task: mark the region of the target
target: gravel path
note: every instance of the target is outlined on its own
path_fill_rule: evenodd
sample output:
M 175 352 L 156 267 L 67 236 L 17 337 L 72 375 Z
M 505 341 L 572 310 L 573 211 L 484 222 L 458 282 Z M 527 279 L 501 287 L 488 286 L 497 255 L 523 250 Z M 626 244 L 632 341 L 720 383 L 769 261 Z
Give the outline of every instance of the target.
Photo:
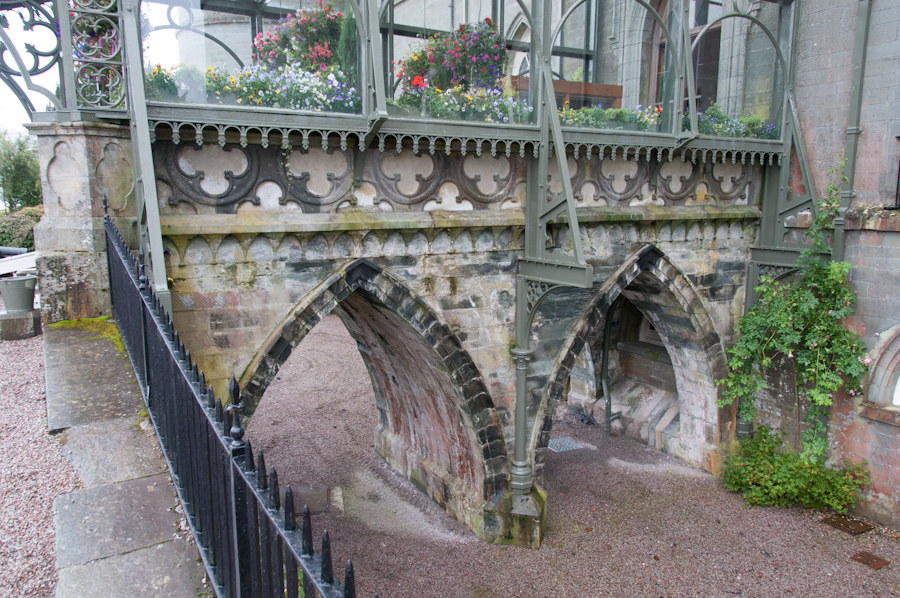
M 267 464 L 276 466 L 282 486 L 323 483 L 341 489 L 342 501 L 336 501 L 334 492 L 329 510 L 313 517 L 316 538 L 324 525 L 332 534 L 336 563 L 353 558 L 361 598 L 379 592 L 382 598 L 621 597 L 815 596 L 819 597 L 900 596 L 900 563 L 877 571 L 849 559 L 859 551 L 868 551 L 896 563 L 900 562 L 900 535 L 882 527 L 855 538 L 820 523 L 823 513 L 799 509 L 751 508 L 714 478 L 645 446 L 620 437 L 606 438 L 598 427 L 586 427 L 562 418 L 554 426 L 554 436 L 574 437 L 588 448 L 549 456 L 546 471 L 549 511 L 548 530 L 541 550 L 486 545 L 383 464 L 371 448 L 376 410 L 368 377 L 354 344 L 337 318 L 330 316 L 321 322 L 294 353 L 267 392 L 247 430 L 255 450 L 265 449 Z
M 0 597 L 50 597 L 54 596 L 57 579 L 55 567 L 55 538 L 52 509 L 55 496 L 74 490 L 78 484 L 77 473 L 61 456 L 60 447 L 65 435 L 52 436 L 47 433 L 42 337 L 38 336 L 31 339 L 16 341 L 0 341 Z

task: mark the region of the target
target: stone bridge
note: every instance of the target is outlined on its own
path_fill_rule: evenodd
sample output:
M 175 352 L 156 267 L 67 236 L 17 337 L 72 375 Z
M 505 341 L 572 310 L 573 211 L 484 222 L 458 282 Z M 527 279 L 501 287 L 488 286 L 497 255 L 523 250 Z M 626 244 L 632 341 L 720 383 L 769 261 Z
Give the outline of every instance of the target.
M 251 414 L 289 354 L 325 314 L 337 313 L 356 341 L 372 378 L 378 414 L 376 449 L 388 463 L 483 538 L 493 540 L 506 532 L 497 515 L 498 498 L 507 487 L 513 445 L 516 372 L 513 362 L 516 274 L 523 247 L 525 163 L 518 155 L 398 151 L 357 153 L 337 147 L 288 150 L 257 145 L 176 143 L 170 139 L 156 139 L 154 152 L 174 321 L 184 342 L 220 395 L 235 372 Z M 716 381 L 724 371 L 723 348 L 731 341 L 735 319 L 742 313 L 749 251 L 756 240 L 765 168 L 747 156 L 725 161 L 597 153 L 569 158 L 585 258 L 593 268 L 592 289 L 555 289 L 539 304 L 530 337 L 534 355 L 528 370 L 528 450 L 540 485 L 555 410 L 567 393 L 570 407 L 589 410 L 599 396 L 605 321 L 611 317 L 610 379 L 629 379 L 645 392 L 666 394 L 667 400 L 630 405 L 632 435 L 696 466 L 716 472 L 721 461 L 719 447 L 733 437 L 733 414 L 716 409 Z M 557 224 L 548 246 L 566 252 L 567 225 Z M 551 167 L 551 191 L 560 185 Z

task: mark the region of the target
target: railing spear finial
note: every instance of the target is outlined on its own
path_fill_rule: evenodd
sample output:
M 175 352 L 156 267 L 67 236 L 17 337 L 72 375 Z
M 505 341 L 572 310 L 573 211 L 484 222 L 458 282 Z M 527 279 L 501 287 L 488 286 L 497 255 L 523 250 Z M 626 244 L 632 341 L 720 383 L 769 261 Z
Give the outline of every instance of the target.
M 294 509 L 294 500 L 291 486 L 286 486 L 284 508 L 284 526 L 286 531 L 293 531 L 296 529 L 296 525 Z
M 228 437 L 232 426 L 232 422 L 233 416 L 232 412 L 227 406 L 222 409 L 222 414 L 223 416 L 221 420 L 222 426 L 222 432 L 224 436 Z
M 345 570 L 344 585 L 343 598 L 355 598 L 356 594 L 355 589 L 355 578 L 354 569 L 351 560 L 348 559 Z
M 262 450 L 259 453 L 257 464 L 257 488 L 261 490 L 265 490 L 268 488 L 268 484 L 266 474 L 264 454 Z
M 277 511 L 280 507 L 280 493 L 277 472 L 273 466 L 270 470 L 269 497 L 269 507 L 272 509 Z
M 330 542 L 330 538 L 327 530 L 324 529 L 322 539 L 321 560 L 321 577 L 323 582 L 327 584 L 332 584 L 334 580 L 332 564 L 332 560 Z
M 255 471 L 256 465 L 253 454 L 252 445 L 249 439 L 246 443 L 246 448 L 245 465 L 248 471 Z
M 301 554 L 304 556 L 312 556 L 313 552 L 313 547 L 310 512 L 308 506 L 305 504 L 303 510 L 301 536 L 302 536 L 301 549 Z

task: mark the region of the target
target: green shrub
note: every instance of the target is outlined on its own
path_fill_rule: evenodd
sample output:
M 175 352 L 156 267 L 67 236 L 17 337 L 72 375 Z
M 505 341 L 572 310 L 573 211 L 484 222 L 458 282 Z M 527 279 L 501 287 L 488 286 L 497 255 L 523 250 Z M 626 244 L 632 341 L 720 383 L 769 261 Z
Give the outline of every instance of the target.
M 0 216 L 0 246 L 25 248 L 30 250 L 34 250 L 34 237 L 33 230 L 43 214 L 43 205 L 24 208 L 6 215 Z
M 839 188 L 836 180 L 827 185 L 824 198 L 816 202 L 816 216 L 806 234 L 809 241 L 796 262 L 796 276 L 793 280 L 779 281 L 763 276 L 757 289 L 757 303 L 740 319 L 737 326 L 740 336 L 734 346 L 726 351 L 728 358 L 728 375 L 718 383 L 722 386 L 719 407 L 738 402 L 738 416 L 747 421 L 754 420 L 756 394 L 766 386 L 764 371 L 785 360 L 793 360 L 796 391 L 809 405 L 803 437 L 803 457 L 824 462 L 827 446 L 827 432 L 824 424 L 835 394 L 843 390 L 852 396 L 858 395 L 871 359 L 865 352 L 865 345 L 856 333 L 844 327 L 846 320 L 854 314 L 855 295 L 849 281 L 850 263 L 823 260 L 830 252 L 828 238 L 839 203 Z
M 0 195 L 6 203 L 6 209 L 14 211 L 24 207 L 33 206 L 41 204 L 42 198 L 39 163 L 35 148 L 35 143 L 33 138 L 26 135 L 17 135 L 7 131 L 0 130 L 0 187 L 2 191 Z
M 750 505 L 787 507 L 799 503 L 811 508 L 829 508 L 842 512 L 855 506 L 858 488 L 869 483 L 869 473 L 864 463 L 859 465 L 844 464 L 843 468 L 835 469 L 826 467 L 822 461 L 806 459 L 800 454 L 790 450 L 782 450 L 783 438 L 765 426 L 758 426 L 753 437 L 741 442 L 739 452 L 726 458 L 721 478 L 727 489 L 742 493 L 746 502 Z

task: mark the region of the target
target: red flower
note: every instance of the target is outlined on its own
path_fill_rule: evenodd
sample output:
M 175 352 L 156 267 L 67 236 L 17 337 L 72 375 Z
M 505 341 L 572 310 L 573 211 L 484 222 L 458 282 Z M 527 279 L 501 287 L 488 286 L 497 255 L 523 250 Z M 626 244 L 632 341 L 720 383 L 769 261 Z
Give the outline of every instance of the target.
M 411 84 L 414 87 L 425 87 L 426 85 L 424 81 L 422 76 L 417 75 L 412 79 Z

